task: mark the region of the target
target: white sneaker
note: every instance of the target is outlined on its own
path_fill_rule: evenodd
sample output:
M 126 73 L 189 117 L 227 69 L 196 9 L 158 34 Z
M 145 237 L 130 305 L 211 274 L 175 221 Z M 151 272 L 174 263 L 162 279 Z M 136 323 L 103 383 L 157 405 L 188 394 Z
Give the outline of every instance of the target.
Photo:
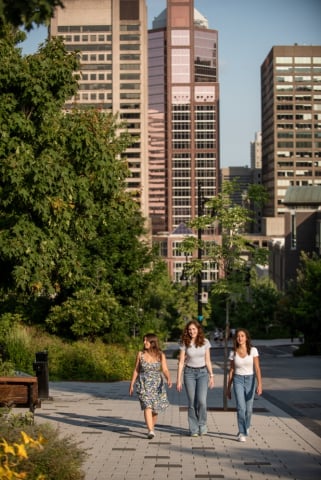
M 147 437 L 149 439 L 153 439 L 155 436 L 155 432 L 153 431 L 149 431 Z
M 239 434 L 238 437 L 238 441 L 241 442 L 246 442 L 246 436 L 243 434 Z

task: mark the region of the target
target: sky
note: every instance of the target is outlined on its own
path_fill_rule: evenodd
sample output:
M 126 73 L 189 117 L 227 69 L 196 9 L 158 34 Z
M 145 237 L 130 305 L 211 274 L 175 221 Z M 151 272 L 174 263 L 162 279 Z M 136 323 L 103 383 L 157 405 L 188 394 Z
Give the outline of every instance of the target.
M 220 149 L 221 167 L 234 166 L 250 166 L 250 142 L 255 139 L 255 133 L 261 130 L 260 79 L 260 66 L 274 45 L 321 45 L 321 0 L 194 0 L 194 7 L 208 19 L 209 27 L 218 31 L 219 78 L 220 86 Z M 27 54 L 36 52 L 39 44 L 45 40 L 47 35 L 47 29 L 42 27 L 32 31 L 23 45 L 23 53 Z M 148 11 L 149 29 L 152 25 L 152 21 L 166 6 L 166 0 L 146 0 Z

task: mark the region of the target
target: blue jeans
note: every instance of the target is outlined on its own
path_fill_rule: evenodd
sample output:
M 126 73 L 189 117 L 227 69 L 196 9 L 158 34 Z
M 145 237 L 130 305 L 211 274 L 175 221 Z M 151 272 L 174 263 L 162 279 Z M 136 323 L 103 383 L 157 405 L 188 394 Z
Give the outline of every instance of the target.
M 251 375 L 234 375 L 233 380 L 233 387 L 236 401 L 237 415 L 238 428 L 240 434 L 247 435 L 248 430 L 250 427 L 253 408 L 254 397 L 255 393 L 255 374 Z
M 208 372 L 206 367 L 195 369 L 186 366 L 184 370 L 184 382 L 188 400 L 188 419 L 190 434 L 202 434 L 207 432 L 207 403 L 208 381 Z

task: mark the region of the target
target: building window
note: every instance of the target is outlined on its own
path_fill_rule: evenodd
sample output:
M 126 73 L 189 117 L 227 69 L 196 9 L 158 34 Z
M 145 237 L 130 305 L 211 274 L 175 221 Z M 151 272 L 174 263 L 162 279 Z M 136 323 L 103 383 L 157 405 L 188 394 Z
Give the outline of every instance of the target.
M 139 42 L 140 38 L 140 35 L 138 34 L 121 34 L 120 37 L 120 41 L 126 41 L 124 42 L 134 41 Z
M 138 44 L 121 44 L 119 48 L 121 49 L 119 50 L 138 50 L 140 49 L 140 45 Z
M 140 56 L 139 54 L 135 54 L 131 53 L 129 54 L 121 54 L 120 57 L 120 61 L 131 61 L 131 60 L 135 61 L 140 60 Z
M 181 49 L 172 49 L 172 63 L 171 61 L 172 69 L 172 79 L 173 83 L 188 83 L 190 80 L 190 53 L 189 49 L 179 48 Z
M 276 57 L 276 63 L 279 64 L 288 64 L 292 63 L 293 59 L 292 57 Z
M 131 90 L 129 89 L 135 90 L 139 90 L 140 88 L 140 84 L 130 83 L 121 83 L 120 85 L 120 89 L 123 90 Z
M 120 0 L 120 20 L 138 20 L 139 18 L 139 0 Z

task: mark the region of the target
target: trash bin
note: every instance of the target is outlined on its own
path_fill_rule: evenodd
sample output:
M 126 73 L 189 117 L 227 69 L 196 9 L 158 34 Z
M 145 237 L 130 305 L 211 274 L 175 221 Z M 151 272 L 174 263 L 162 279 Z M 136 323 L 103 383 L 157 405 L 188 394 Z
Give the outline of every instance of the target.
M 38 397 L 41 399 L 49 399 L 49 380 L 48 357 L 48 352 L 44 351 L 42 352 L 37 352 L 35 355 L 37 360 L 33 364 L 33 368 L 36 374 L 38 382 Z

